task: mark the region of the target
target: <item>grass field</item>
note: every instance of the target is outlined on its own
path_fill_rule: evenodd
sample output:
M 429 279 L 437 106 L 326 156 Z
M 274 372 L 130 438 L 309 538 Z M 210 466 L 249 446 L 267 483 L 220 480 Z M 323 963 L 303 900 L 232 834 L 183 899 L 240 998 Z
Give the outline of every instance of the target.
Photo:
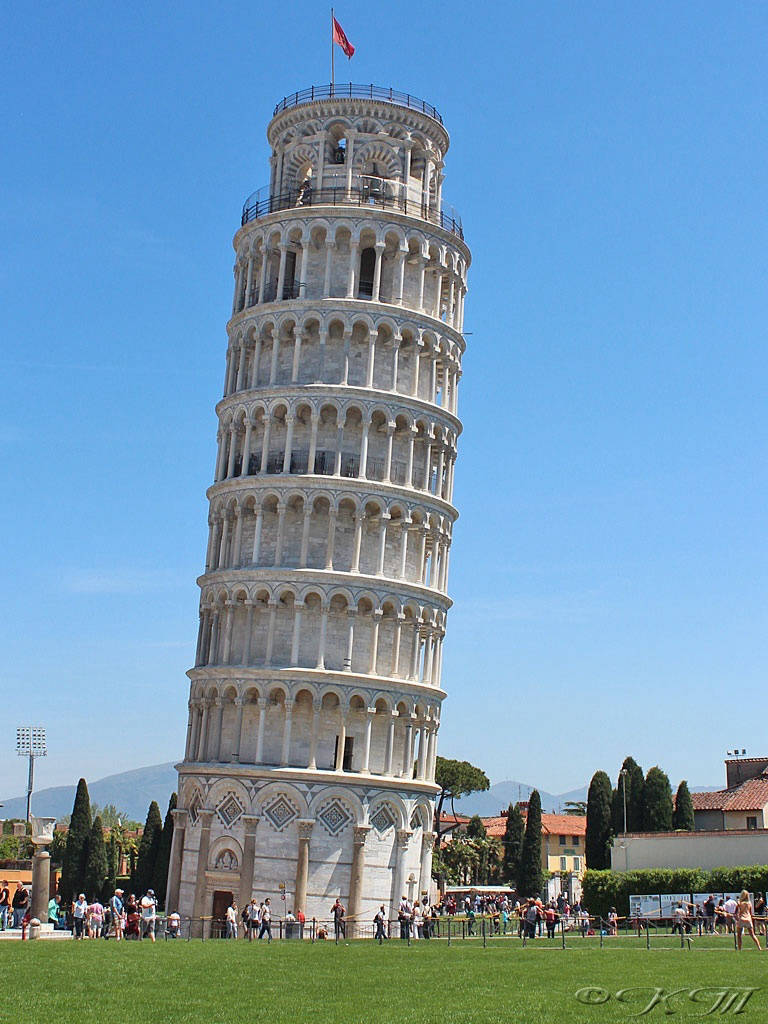
M 0 1021 L 16 1024 L 111 1022 L 194 1024 L 241 1024 L 293 1022 L 372 1024 L 475 1024 L 539 1024 L 545 1022 L 601 1024 L 635 1020 L 702 1019 L 717 997 L 700 992 L 701 1002 L 690 1002 L 689 989 L 757 988 L 736 1018 L 744 1022 L 768 1020 L 768 953 L 751 949 L 737 955 L 727 940 L 699 940 L 690 952 L 669 939 L 650 951 L 634 940 L 608 940 L 603 948 L 587 939 L 565 950 L 542 939 L 523 948 L 517 940 L 456 942 L 418 942 L 409 947 L 394 939 L 381 947 L 367 940 L 345 944 L 324 943 L 168 942 L 14 942 L 0 942 L 0 968 L 5 999 L 0 1004 Z M 649 1003 L 655 989 L 686 991 L 638 1016 Z M 599 986 L 595 998 L 611 997 L 600 1005 L 584 1005 L 574 994 L 588 986 Z M 737 996 L 723 1014 L 721 1005 L 709 1019 L 735 1016 Z M 624 996 L 625 1002 L 617 1001 L 615 992 L 640 987 Z

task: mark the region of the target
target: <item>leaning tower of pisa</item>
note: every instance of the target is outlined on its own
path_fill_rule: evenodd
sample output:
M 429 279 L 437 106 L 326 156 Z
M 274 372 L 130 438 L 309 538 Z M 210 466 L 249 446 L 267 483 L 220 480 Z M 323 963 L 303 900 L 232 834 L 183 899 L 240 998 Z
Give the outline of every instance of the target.
M 457 399 L 464 343 L 462 325 L 469 255 L 459 219 L 442 203 L 443 161 L 450 142 L 438 111 L 420 99 L 388 89 L 347 85 L 308 89 L 281 100 L 269 125 L 270 184 L 247 199 L 234 243 L 236 257 L 223 396 L 216 407 L 218 451 L 209 497 L 209 537 L 201 590 L 199 637 L 191 680 L 185 757 L 182 763 L 166 906 L 196 918 L 220 913 L 227 900 L 271 896 L 276 906 L 326 918 L 333 897 L 340 895 L 351 921 L 369 921 L 379 903 L 394 907 L 404 893 L 414 899 L 429 888 L 433 840 L 434 773 L 441 704 L 442 647 L 446 624 L 449 551 L 456 514 L 452 497 L 458 434 Z

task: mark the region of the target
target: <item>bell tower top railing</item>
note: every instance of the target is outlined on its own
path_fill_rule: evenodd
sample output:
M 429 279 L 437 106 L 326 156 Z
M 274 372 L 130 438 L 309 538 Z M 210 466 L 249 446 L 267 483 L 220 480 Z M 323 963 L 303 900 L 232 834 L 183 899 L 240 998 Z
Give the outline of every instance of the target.
M 320 100 L 338 98 L 358 98 L 379 100 L 420 112 L 432 118 L 443 126 L 442 117 L 434 106 L 410 94 L 384 87 L 349 83 L 339 83 L 319 86 L 312 86 L 285 96 L 274 108 L 273 117 L 279 113 L 290 108 Z

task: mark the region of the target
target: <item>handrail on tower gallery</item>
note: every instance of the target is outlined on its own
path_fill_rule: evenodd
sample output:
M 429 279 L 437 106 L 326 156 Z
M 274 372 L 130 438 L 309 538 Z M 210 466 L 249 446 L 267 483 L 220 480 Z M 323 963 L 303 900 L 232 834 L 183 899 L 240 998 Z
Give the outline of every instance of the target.
M 270 195 L 268 188 L 259 189 L 247 198 L 242 209 L 241 226 L 271 213 L 297 208 L 316 206 L 354 206 L 365 207 L 372 206 L 400 211 L 430 222 L 464 239 L 462 222 L 457 212 L 450 207 L 446 210 L 439 210 L 420 201 L 407 199 L 404 191 L 399 194 L 386 188 L 376 189 L 364 181 L 358 184 L 354 183 L 349 187 L 313 188 L 307 185 L 276 195 Z M 391 184 L 382 179 L 385 185 Z
M 320 86 L 314 86 L 298 91 L 283 98 L 274 108 L 273 117 L 280 112 L 293 107 L 318 100 L 340 97 L 345 98 L 363 98 L 379 100 L 418 111 L 432 118 L 442 125 L 444 120 L 434 106 L 412 95 L 388 88 L 376 86 L 347 83 L 339 83 Z

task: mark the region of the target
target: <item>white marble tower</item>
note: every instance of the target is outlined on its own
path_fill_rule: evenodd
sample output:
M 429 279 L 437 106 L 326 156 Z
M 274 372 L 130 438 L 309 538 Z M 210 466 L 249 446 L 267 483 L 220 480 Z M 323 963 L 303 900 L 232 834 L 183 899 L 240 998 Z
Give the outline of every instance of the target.
M 278 908 L 302 908 L 309 917 L 326 918 L 333 897 L 340 894 L 351 919 L 369 923 L 378 904 L 395 905 L 403 893 L 415 897 L 429 887 L 433 836 L 434 765 L 442 699 L 441 672 L 450 542 L 457 513 L 451 502 L 458 435 L 457 400 L 464 342 L 462 326 L 469 254 L 460 223 L 442 202 L 443 162 L 450 141 L 436 109 L 416 98 L 386 89 L 347 85 L 306 90 L 280 102 L 268 127 L 271 184 L 247 200 L 235 239 L 235 286 L 223 396 L 218 405 L 218 458 L 209 497 L 209 542 L 201 588 L 199 641 L 191 679 L 185 760 L 179 766 L 179 797 L 166 906 L 197 918 L 210 913 L 230 892 L 241 902 L 270 895 Z M 287 903 L 278 902 L 281 882 L 286 886 Z

